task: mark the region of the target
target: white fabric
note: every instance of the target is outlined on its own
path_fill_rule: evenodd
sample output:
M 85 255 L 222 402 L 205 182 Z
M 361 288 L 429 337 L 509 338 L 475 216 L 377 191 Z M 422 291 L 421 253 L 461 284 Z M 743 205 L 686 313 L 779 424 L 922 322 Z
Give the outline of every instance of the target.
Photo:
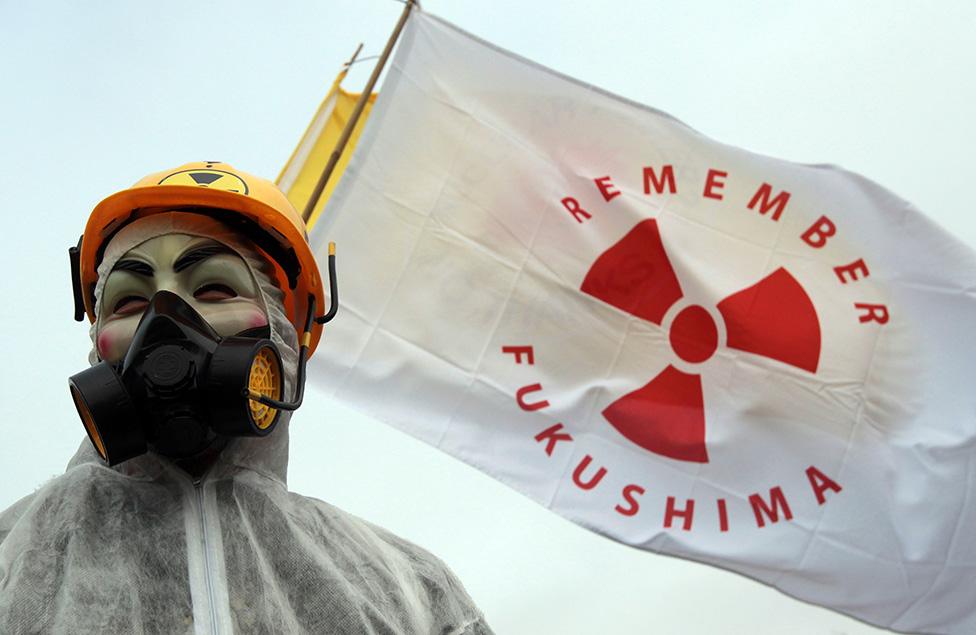
M 479 468 L 586 528 L 642 549 L 686 557 L 741 572 L 789 594 L 896 630 L 976 633 L 976 393 L 974 389 L 976 256 L 892 193 L 857 175 L 832 166 L 793 164 L 714 142 L 669 116 L 559 75 L 478 39 L 426 13 L 411 18 L 359 147 L 311 239 L 323 258 L 329 239 L 340 244 L 339 279 L 371 281 L 369 285 L 343 285 L 343 316 L 331 329 L 331 354 L 313 359 L 310 380 L 347 402 Z M 706 362 L 688 362 L 673 344 L 681 309 L 703 306 L 717 343 Z M 662 244 L 644 238 L 585 292 L 587 276 L 602 255 L 652 218 Z M 626 435 L 609 419 L 618 400 L 649 385 L 659 391 L 630 401 L 622 416 L 647 416 Z M 661 438 L 691 430 L 690 418 L 704 418 L 702 442 L 678 439 L 669 448 L 690 454 L 678 459 L 654 446 Z M 604 299 L 613 292 L 667 310 L 657 323 Z M 809 230 L 824 215 L 837 230 L 822 246 Z M 676 191 L 644 183 L 645 166 L 660 180 L 670 164 Z M 790 362 L 755 352 L 768 344 L 795 357 Z M 675 301 L 666 296 L 669 265 L 681 286 Z M 676 384 L 653 383 L 670 364 Z M 876 319 L 855 304 L 884 305 Z M 651 450 L 631 437 L 652 431 Z M 786 190 L 791 196 L 778 211 L 774 196 Z
M 110 468 L 98 457 L 86 436 L 64 473 L 0 514 L 0 633 L 32 633 L 486 633 L 490 631 L 458 581 L 441 561 L 418 547 L 323 502 L 287 491 L 288 417 L 285 413 L 269 438 L 233 439 L 198 483 L 164 457 L 150 453 Z M 297 354 L 296 332 L 283 313 L 282 294 L 269 279 L 270 266 L 248 245 L 220 223 L 191 214 L 162 214 L 142 219 L 122 230 L 108 247 L 99 269 L 96 299 L 101 297 L 102 282 L 116 260 L 132 247 L 161 232 L 208 236 L 230 247 L 244 259 L 261 288 L 274 341 L 283 355 L 288 395 L 293 391 Z

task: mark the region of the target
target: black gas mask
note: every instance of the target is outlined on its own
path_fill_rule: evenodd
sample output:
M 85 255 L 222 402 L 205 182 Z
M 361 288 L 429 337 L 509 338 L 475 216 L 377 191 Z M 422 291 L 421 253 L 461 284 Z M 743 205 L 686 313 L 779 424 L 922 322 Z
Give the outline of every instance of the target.
M 278 402 L 283 397 L 284 377 L 279 351 L 267 334 L 252 331 L 223 338 L 181 297 L 167 290 L 155 293 L 138 325 L 125 358 L 118 365 L 104 361 L 69 378 L 70 391 L 92 443 L 103 458 L 113 465 L 151 450 L 173 458 L 189 458 L 205 450 L 221 437 L 262 436 L 270 434 L 277 424 L 281 411 L 250 397 L 257 394 Z

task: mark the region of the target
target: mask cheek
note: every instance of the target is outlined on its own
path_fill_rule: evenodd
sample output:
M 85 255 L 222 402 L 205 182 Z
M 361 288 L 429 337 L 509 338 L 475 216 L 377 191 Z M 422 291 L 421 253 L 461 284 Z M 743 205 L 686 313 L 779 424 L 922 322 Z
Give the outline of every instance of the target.
M 268 321 L 262 310 L 258 305 L 247 302 L 224 303 L 219 308 L 215 307 L 206 311 L 201 311 L 201 314 L 220 336 L 224 337 L 233 335 L 249 329 L 266 326 Z
M 96 346 L 100 359 L 115 363 L 122 359 L 126 353 L 133 337 L 137 320 L 117 320 L 104 325 L 100 329 L 96 339 Z
M 250 320 L 250 324 L 247 328 L 251 329 L 256 328 L 263 327 L 268 325 L 268 321 L 266 317 L 263 312 L 255 307 L 255 310 Z

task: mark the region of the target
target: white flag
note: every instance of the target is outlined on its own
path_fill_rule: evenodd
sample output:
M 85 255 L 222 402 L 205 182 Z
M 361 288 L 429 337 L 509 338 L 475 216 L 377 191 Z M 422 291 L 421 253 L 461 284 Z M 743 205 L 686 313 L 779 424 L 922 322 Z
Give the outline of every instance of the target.
M 426 13 L 412 16 L 359 147 L 312 239 L 318 254 L 337 241 L 342 310 L 329 332 L 329 353 L 315 357 L 310 378 L 343 400 L 459 458 L 588 529 L 640 548 L 706 562 L 759 579 L 791 595 L 897 630 L 976 633 L 976 337 L 976 256 L 904 201 L 864 178 L 831 166 L 793 164 L 714 142 L 667 115 L 568 78 L 486 43 Z

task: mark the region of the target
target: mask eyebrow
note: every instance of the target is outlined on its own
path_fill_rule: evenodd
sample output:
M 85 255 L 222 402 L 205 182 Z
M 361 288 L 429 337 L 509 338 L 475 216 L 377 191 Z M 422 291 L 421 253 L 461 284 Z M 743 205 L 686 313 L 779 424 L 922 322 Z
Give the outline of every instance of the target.
M 112 271 L 126 271 L 146 277 L 154 277 L 154 268 L 148 264 L 141 261 L 129 259 L 124 259 L 117 261 L 113 267 Z
M 180 272 L 206 259 L 219 254 L 230 254 L 235 253 L 223 245 L 217 244 L 209 244 L 189 251 L 180 256 L 175 262 L 173 266 L 175 272 Z

